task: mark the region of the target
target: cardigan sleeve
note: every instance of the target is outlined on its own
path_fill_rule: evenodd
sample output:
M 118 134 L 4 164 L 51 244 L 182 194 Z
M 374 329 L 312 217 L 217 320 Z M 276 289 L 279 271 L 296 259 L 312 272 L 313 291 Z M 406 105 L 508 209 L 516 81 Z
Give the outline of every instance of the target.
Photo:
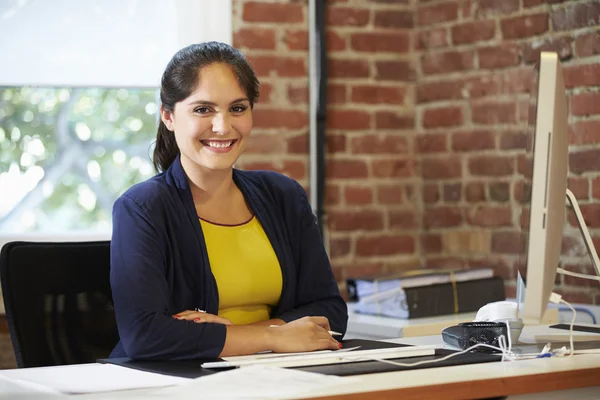
M 338 286 L 332 271 L 329 259 L 324 247 L 320 231 L 304 190 L 299 184 L 295 183 L 300 201 L 300 218 L 299 263 L 297 273 L 296 299 L 295 300 L 296 306 L 278 317 L 287 322 L 306 316 L 323 316 L 328 318 L 332 330 L 342 333 L 346 332 L 348 318 L 347 307 L 339 292 Z
M 123 195 L 116 202 L 113 209 L 113 233 L 111 243 L 111 265 L 110 278 L 118 330 L 121 342 L 125 351 L 130 358 L 137 359 L 181 360 L 188 359 L 216 359 L 222 351 L 226 335 L 226 325 L 212 323 L 200 324 L 189 321 L 174 319 L 169 312 L 170 292 L 166 274 L 168 262 L 168 240 L 165 232 L 157 229 L 146 211 L 132 198 Z

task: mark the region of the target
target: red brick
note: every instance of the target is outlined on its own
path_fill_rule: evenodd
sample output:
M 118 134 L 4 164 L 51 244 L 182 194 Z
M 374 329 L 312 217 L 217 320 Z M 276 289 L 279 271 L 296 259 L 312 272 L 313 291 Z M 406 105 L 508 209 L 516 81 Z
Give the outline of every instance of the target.
M 463 124 L 463 112 L 461 106 L 450 106 L 444 107 L 427 109 L 423 111 L 423 127 L 426 128 L 445 127 L 454 126 L 459 126 Z
M 379 80 L 383 80 L 406 81 L 408 82 L 416 80 L 416 75 L 413 64 L 408 61 L 378 61 L 375 63 L 376 71 L 375 79 Z
M 553 11 L 551 16 L 553 28 L 555 31 L 568 30 L 590 26 L 594 26 L 600 24 L 600 2 L 594 1 L 595 2 L 586 3 L 574 2 L 566 7 L 557 9 Z
M 441 253 L 442 249 L 442 240 L 440 234 L 430 233 L 425 234 L 421 234 L 420 237 L 421 250 L 426 254 L 437 253 Z
M 588 93 L 575 94 L 571 96 L 571 105 L 570 110 L 572 115 L 583 116 L 595 114 L 600 114 L 600 92 L 592 92 Z
M 307 133 L 303 133 L 292 137 L 288 137 L 287 142 L 287 153 L 292 154 L 308 154 L 308 141 L 309 139 Z
M 458 24 L 452 27 L 452 40 L 453 44 L 466 44 L 489 40 L 495 37 L 496 23 L 494 20 L 481 20 L 479 21 L 475 21 Z
M 361 33 L 356 33 L 351 36 L 351 45 L 352 49 L 362 52 L 383 52 L 406 53 L 408 52 L 410 45 L 410 33 L 397 31 L 393 33 L 373 33 L 369 32 Z
M 440 27 L 442 28 L 437 28 L 418 32 L 417 40 L 416 44 L 416 48 L 420 50 L 424 49 L 428 49 L 444 47 L 448 45 L 448 31 L 446 27 Z
M 487 103 L 479 103 L 472 104 L 471 111 L 472 109 L 472 119 L 474 123 L 483 124 L 491 124 L 512 123 L 516 122 L 516 103 L 485 102 Z
M 243 20 L 250 22 L 284 23 L 296 23 L 304 21 L 303 6 L 299 4 L 280 4 L 274 3 L 248 2 L 243 5 Z
M 385 265 L 382 263 L 357 263 L 357 264 L 344 265 L 345 275 L 347 277 L 355 277 L 376 276 L 380 275 L 385 272 Z
M 600 149 L 589 149 L 591 150 L 571 151 L 569 154 L 569 168 L 571 172 L 576 174 L 580 174 L 592 171 L 600 171 Z
M 474 67 L 474 59 L 472 51 L 447 51 L 449 52 L 433 53 L 426 53 L 421 58 L 422 70 L 426 75 L 463 71 L 471 69 Z
M 389 227 L 392 229 L 406 230 L 418 228 L 417 214 L 413 211 L 401 210 L 389 210 L 389 216 L 388 214 L 389 222 Z
M 339 186 L 329 183 L 327 183 L 325 189 L 325 197 L 324 201 L 326 205 L 336 205 L 340 203 L 341 197 L 341 191 Z
M 285 32 L 284 41 L 288 49 L 293 50 L 308 50 L 309 45 L 308 44 L 308 32 L 305 30 L 289 30 Z
M 466 79 L 464 83 L 464 90 L 466 90 L 468 94 L 467 98 L 477 98 L 489 96 L 497 94 L 501 92 L 502 83 L 499 75 L 496 75 L 487 73 L 487 74 Z
M 339 78 L 364 78 L 369 77 L 370 73 L 369 65 L 367 60 L 352 59 L 350 60 L 334 59 L 328 58 L 327 63 L 328 68 L 327 73 L 330 79 Z
M 386 111 L 376 112 L 375 119 L 377 120 L 375 121 L 376 129 L 409 129 L 414 128 L 415 124 L 413 115 L 399 115 L 393 112 Z
M 344 195 L 346 204 L 351 205 L 365 205 L 373 203 L 373 192 L 372 188 L 368 187 L 360 186 L 347 186 L 344 191 Z
M 455 2 L 448 2 L 422 7 L 418 7 L 417 12 L 417 21 L 420 26 L 430 25 L 448 21 L 456 20 L 458 16 L 458 4 Z
M 242 28 L 237 31 L 234 34 L 233 40 L 235 47 L 254 49 L 259 49 L 274 50 L 276 46 L 275 30 L 271 29 L 251 28 Z
M 369 22 L 370 12 L 368 9 L 333 7 L 326 7 L 326 26 L 365 26 Z
M 412 162 L 409 160 L 398 159 L 397 157 L 393 159 L 376 159 L 372 161 L 372 173 L 374 177 L 385 178 L 399 178 L 410 177 L 414 175 L 414 170 Z
M 576 65 L 565 67 L 563 69 L 565 84 L 567 88 L 590 86 L 596 86 L 600 85 L 600 64 L 585 64 L 581 65 Z
M 488 186 L 489 186 L 489 196 L 491 201 L 499 202 L 504 203 L 510 200 L 510 187 L 509 183 L 505 182 L 490 182 Z
M 527 137 L 525 133 L 519 132 L 506 131 L 501 133 L 500 138 L 500 149 L 504 150 L 513 149 L 523 149 L 526 147 Z
M 491 69 L 504 68 L 517 65 L 520 63 L 520 58 L 519 49 L 513 45 L 502 45 L 498 46 L 488 47 L 478 49 L 479 65 L 480 69 Z
M 600 177 L 596 177 L 598 178 L 593 179 L 592 184 L 592 197 L 595 199 L 600 199 Z
M 274 87 L 270 84 L 263 81 L 260 85 L 260 93 L 258 103 L 263 104 L 270 103 L 271 101 L 271 96 L 273 88 Z
M 559 37 L 545 40 L 541 43 L 537 40 L 523 44 L 522 52 L 523 56 L 523 60 L 527 63 L 535 63 L 539 61 L 539 54 L 543 51 L 549 51 L 557 53 L 561 61 L 567 60 L 571 58 L 573 54 L 572 49 L 572 38 L 568 37 Z
M 480 156 L 471 158 L 468 162 L 470 175 L 477 176 L 498 176 L 496 177 L 511 175 L 514 173 L 514 157 L 508 156 Z
M 433 180 L 454 179 L 462 177 L 462 168 L 460 158 L 451 158 L 447 157 L 445 158 L 429 158 L 421 160 L 421 174 L 424 180 Z
M 534 7 L 538 5 L 543 4 L 547 0 L 523 0 L 523 7 L 526 8 Z
M 425 266 L 423 266 L 427 269 L 465 269 L 466 264 L 466 260 L 463 258 L 441 257 L 430 257 L 425 260 Z
M 467 209 L 467 221 L 471 226 L 492 227 L 512 226 L 512 210 L 509 206 L 505 207 L 477 206 L 477 207 Z
M 339 153 L 346 153 L 346 145 L 347 139 L 346 135 L 342 134 L 333 134 L 329 133 L 331 134 L 327 134 L 325 140 L 326 140 L 327 152 L 328 154 Z
M 275 73 L 281 77 L 305 77 L 307 73 L 305 65 L 305 60 L 303 57 L 297 58 L 262 55 L 249 55 L 247 58 L 259 77 L 265 77 Z
M 515 12 L 519 10 L 519 0 L 504 0 L 500 1 L 496 0 L 475 0 L 476 16 L 480 17 L 485 16 L 504 14 L 509 14 Z
M 399 185 L 393 184 L 395 185 L 385 185 L 387 186 L 379 185 L 377 188 L 377 202 L 381 204 L 390 205 L 397 205 L 403 203 L 403 189 Z
M 369 256 L 403 254 L 411 254 L 415 252 L 415 239 L 413 236 L 405 235 L 380 235 L 371 237 L 361 236 L 356 243 L 356 255 L 364 257 Z
M 303 83 L 300 87 L 292 84 L 288 86 L 287 91 L 287 97 L 291 104 L 308 104 L 308 88 Z
M 583 178 L 579 177 L 570 177 L 568 180 L 568 187 L 573 193 L 577 199 L 582 200 L 589 200 L 589 192 L 590 182 L 587 177 Z
M 326 31 L 326 41 L 327 51 L 330 52 L 342 51 L 346 49 L 346 39 L 337 33 L 332 31 Z
M 270 154 L 279 153 L 283 151 L 284 147 L 284 141 L 282 135 L 264 134 L 253 133 L 249 138 L 245 151 L 251 154 L 255 153 L 260 154 Z
M 327 87 L 327 104 L 342 104 L 347 102 L 347 96 L 346 94 L 347 90 L 346 85 L 340 84 L 329 84 Z M 308 97 L 308 88 L 306 93 Z
M 491 131 L 472 131 L 468 132 L 457 132 L 452 135 L 452 151 L 473 151 L 491 149 L 495 148 L 495 134 Z
M 501 27 L 504 39 L 516 39 L 539 35 L 548 31 L 548 17 L 547 13 L 542 13 L 540 14 L 528 15 L 505 19 L 501 21 Z
M 461 197 L 462 187 L 462 183 L 454 183 L 450 184 L 443 184 L 443 201 L 447 203 L 454 203 L 460 201 Z
M 502 85 L 504 93 L 529 93 L 537 88 L 534 78 L 534 68 L 527 66 L 529 67 L 512 68 L 506 71 Z
M 457 207 L 435 207 L 433 208 L 427 208 L 423 216 L 423 227 L 427 229 L 436 228 L 453 227 L 460 226 L 463 222 L 462 211 Z
M 327 128 L 330 129 L 357 130 L 361 130 L 370 128 L 370 124 L 371 118 L 370 114 L 364 111 L 350 110 L 328 110 L 327 119 Z
M 329 255 L 332 259 L 345 256 L 350 253 L 350 248 L 351 244 L 349 238 L 340 238 L 336 239 L 329 239 Z
M 416 137 L 416 151 L 419 153 L 424 153 L 447 152 L 447 134 L 443 133 L 444 134 L 429 134 L 421 135 Z
M 441 197 L 439 186 L 437 183 L 425 183 L 422 188 L 422 197 L 424 204 L 430 204 L 435 203 L 439 201 Z
M 326 174 L 328 178 L 348 179 L 362 178 L 366 178 L 368 174 L 367 164 L 363 161 L 357 160 L 351 160 L 329 159 L 326 170 Z
M 432 81 L 430 82 L 420 82 L 417 87 L 417 103 L 423 103 L 442 100 L 456 99 L 460 99 L 463 97 L 462 92 L 463 84 L 456 81 Z
M 469 202 L 473 203 L 474 202 L 480 202 L 486 200 L 485 189 L 485 185 L 480 182 L 469 182 L 465 187 L 465 199 Z
M 576 38 L 575 46 L 577 55 L 581 57 L 586 57 L 595 55 L 600 54 L 600 32 L 597 31 L 582 35 Z
M 569 124 L 569 144 L 573 145 L 600 144 L 600 121 L 589 120 Z
M 587 227 L 591 229 L 600 227 L 600 204 L 580 204 L 580 209 Z
M 380 11 L 375 11 L 374 26 L 380 28 L 410 29 L 414 27 L 414 23 L 413 12 L 407 10 L 407 11 L 382 10 Z
M 267 129 L 276 128 L 299 129 L 306 128 L 308 125 L 308 114 L 303 111 L 280 109 L 257 108 L 253 112 L 253 123 L 255 128 L 262 128 Z
M 380 230 L 384 227 L 383 220 L 383 213 L 380 211 L 371 210 L 355 211 L 341 211 L 333 210 L 328 212 L 328 226 L 335 231 L 347 231 L 365 230 L 367 231 Z
M 492 253 L 507 254 L 512 254 L 519 255 L 524 253 L 526 249 L 523 234 L 518 231 L 494 231 L 492 234 L 492 240 L 491 249 Z
M 407 153 L 408 144 L 407 143 L 406 137 L 397 135 L 363 135 L 361 136 L 352 138 L 350 144 L 352 153 L 357 154 L 381 154 L 390 153 L 394 154 Z
M 396 86 L 361 85 L 352 87 L 351 92 L 351 98 L 352 102 L 360 104 L 360 103 L 371 104 L 404 104 L 404 88 Z

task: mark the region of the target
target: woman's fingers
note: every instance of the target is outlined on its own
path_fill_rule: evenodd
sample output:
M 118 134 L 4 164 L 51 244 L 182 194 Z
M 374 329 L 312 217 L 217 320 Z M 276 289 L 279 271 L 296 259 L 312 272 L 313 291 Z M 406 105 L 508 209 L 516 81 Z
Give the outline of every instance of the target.
M 181 320 L 186 320 L 193 321 L 197 323 L 218 323 L 226 325 L 233 325 L 232 322 L 225 318 L 209 313 L 189 310 L 185 310 L 172 316 L 175 318 Z

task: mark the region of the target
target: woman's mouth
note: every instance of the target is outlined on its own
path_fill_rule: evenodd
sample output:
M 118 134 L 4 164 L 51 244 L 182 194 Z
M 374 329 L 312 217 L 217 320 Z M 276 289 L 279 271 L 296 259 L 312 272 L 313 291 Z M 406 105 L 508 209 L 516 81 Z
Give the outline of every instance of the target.
M 220 153 L 225 153 L 230 151 L 238 140 L 239 139 L 232 139 L 230 140 L 200 140 L 204 147 L 213 152 Z

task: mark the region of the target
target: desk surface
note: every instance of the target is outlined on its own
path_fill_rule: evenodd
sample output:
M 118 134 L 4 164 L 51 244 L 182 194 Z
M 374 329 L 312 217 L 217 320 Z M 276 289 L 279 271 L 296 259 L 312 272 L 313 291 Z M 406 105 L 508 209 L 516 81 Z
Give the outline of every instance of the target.
M 307 398 L 338 399 L 401 399 L 475 398 L 513 395 L 589 387 L 593 393 L 600 393 L 600 354 L 587 354 L 561 358 L 549 358 L 526 360 L 515 362 L 500 362 L 383 373 L 354 376 L 346 384 L 318 390 L 300 396 L 282 397 L 289 399 Z M 93 399 L 113 399 L 152 398 L 153 389 L 116 392 L 104 394 L 74 396 L 78 398 Z M 424 344 L 439 343 L 440 337 L 435 336 L 391 340 L 394 342 L 410 344 Z

